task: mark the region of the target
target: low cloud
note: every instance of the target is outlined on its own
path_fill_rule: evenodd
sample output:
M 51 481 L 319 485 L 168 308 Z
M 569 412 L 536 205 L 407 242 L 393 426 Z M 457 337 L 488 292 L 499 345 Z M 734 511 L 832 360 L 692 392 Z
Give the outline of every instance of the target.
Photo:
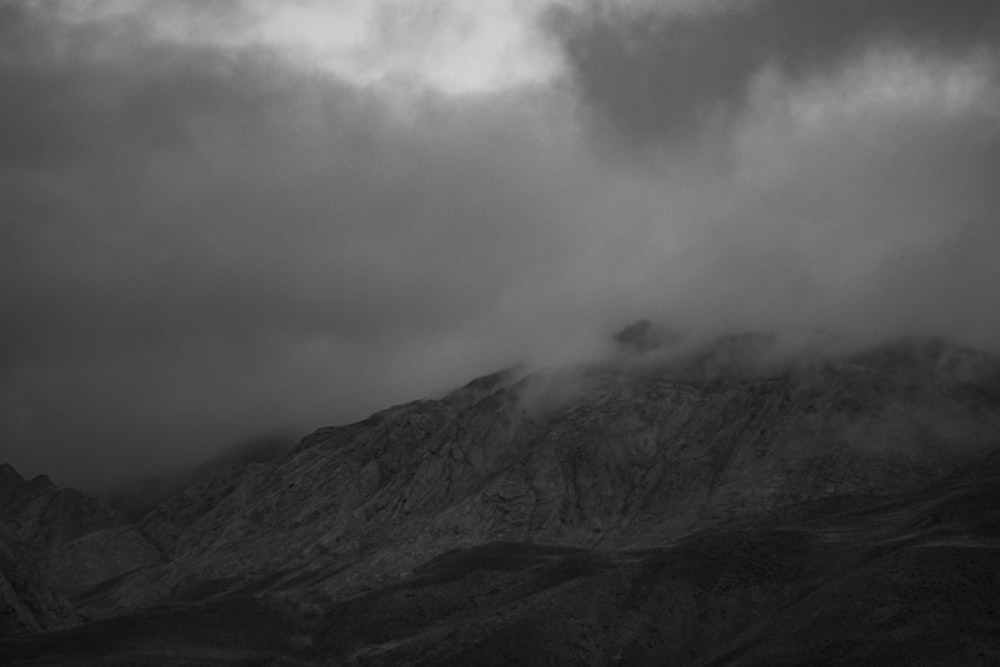
M 540 44 L 532 75 L 491 84 L 488 90 L 450 87 L 428 59 L 423 80 L 360 79 L 309 63 L 262 38 L 260 16 L 228 5 L 201 25 L 231 25 L 256 38 L 234 40 L 182 29 L 200 5 L 177 5 L 169 22 L 147 6 L 98 3 L 99 11 L 68 16 L 27 3 L 1 4 L 0 86 L 15 91 L 0 118 L 0 295 L 6 316 L 0 335 L 0 455 L 28 473 L 49 472 L 58 482 L 94 487 L 204 460 L 230 443 L 273 430 L 300 432 L 360 418 L 389 404 L 442 393 L 480 374 L 517 363 L 579 359 L 631 321 L 647 316 L 684 330 L 724 331 L 832 329 L 881 337 L 919 330 L 990 346 L 1000 332 L 997 201 L 1000 148 L 995 51 L 974 39 L 974 48 L 923 48 L 921 40 L 866 42 L 844 38 L 817 66 L 805 67 L 793 52 L 732 71 L 689 62 L 689 75 L 702 83 L 667 77 L 653 106 L 617 109 L 613 104 L 642 104 L 642 72 L 621 71 L 622 100 L 603 99 L 588 82 L 570 44 L 550 34 L 540 3 L 497 4 L 518 37 Z M 716 14 L 749 30 L 772 3 Z M 690 47 L 698 54 L 719 44 L 707 23 Z M 657 67 L 670 31 L 643 47 Z M 959 44 L 958 28 L 948 28 L 946 44 Z M 685 9 L 668 20 L 694 21 Z

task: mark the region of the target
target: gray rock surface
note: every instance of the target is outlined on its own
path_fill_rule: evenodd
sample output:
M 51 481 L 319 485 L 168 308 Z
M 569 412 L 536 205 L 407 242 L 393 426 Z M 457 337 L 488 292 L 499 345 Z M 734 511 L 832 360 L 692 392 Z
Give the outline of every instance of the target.
M 80 620 L 64 597 L 50 589 L 38 568 L 32 555 L 4 526 L 0 524 L 0 638 L 20 635 L 66 627 Z M 8 474 L 8 471 L 0 470 L 0 474 Z
M 485 377 L 439 400 L 417 401 L 387 409 L 353 425 L 318 429 L 287 456 L 272 463 L 235 467 L 166 501 L 140 521 L 140 530 L 164 555 L 166 563 L 135 572 L 83 605 L 90 614 L 107 615 L 212 583 L 217 595 L 247 588 L 342 597 L 393 581 L 446 550 L 500 540 L 607 549 L 661 546 L 708 527 L 728 525 L 825 499 L 886 496 L 922 487 L 982 458 L 999 442 L 1000 406 L 995 359 L 935 340 L 906 340 L 855 354 L 805 362 L 781 351 L 772 336 L 720 338 L 677 356 L 636 359 L 529 373 L 521 369 Z
M 137 528 L 97 499 L 72 489 L 59 488 L 43 475 L 25 481 L 8 463 L 0 466 L 0 523 L 32 556 L 48 585 L 70 597 L 88 589 L 99 583 L 128 571 L 160 562 L 161 556 L 155 545 L 141 535 Z

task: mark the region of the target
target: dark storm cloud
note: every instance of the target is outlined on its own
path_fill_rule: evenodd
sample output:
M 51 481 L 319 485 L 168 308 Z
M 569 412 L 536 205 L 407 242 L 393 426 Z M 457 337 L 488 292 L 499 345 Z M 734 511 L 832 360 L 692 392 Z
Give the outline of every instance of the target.
M 1000 338 L 998 285 L 1000 136 L 995 56 L 981 36 L 994 34 L 985 11 L 944 16 L 935 28 L 929 3 L 890 24 L 889 3 L 843 3 L 845 15 L 820 18 L 792 3 L 759 2 L 672 14 L 660 32 L 684 30 L 678 46 L 688 65 L 663 68 L 664 43 L 630 40 L 634 63 L 606 43 L 592 67 L 575 56 L 606 41 L 609 23 L 570 35 L 570 81 L 462 95 L 362 83 L 248 39 L 235 43 L 221 37 L 252 20 L 232 2 L 205 16 L 204 3 L 176 3 L 184 31 L 162 22 L 163 3 L 119 3 L 130 12 L 88 22 L 53 9 L 75 4 L 0 3 L 0 303 L 0 456 L 31 474 L 46 472 L 61 482 L 94 486 L 205 460 L 228 444 L 276 430 L 297 432 L 361 417 L 389 404 L 434 394 L 520 360 L 551 362 L 596 348 L 601 339 L 641 316 L 665 320 L 680 329 L 832 329 L 882 336 L 919 329 L 985 345 Z M 670 137 L 700 124 L 704 108 L 719 132 L 676 142 L 623 142 L 626 158 L 598 150 L 581 105 L 600 107 L 634 138 Z M 673 103 L 643 81 L 671 81 Z M 207 33 L 188 36 L 191 21 Z
M 32 472 L 45 471 L 80 482 L 104 479 L 178 456 L 183 461 L 209 438 L 228 439 L 257 424 L 240 425 L 237 430 L 213 428 L 213 420 L 240 421 L 211 380 L 221 375 L 240 376 L 240 366 L 224 357 L 241 355 L 229 340 L 219 347 L 208 343 L 221 326 L 206 319 L 213 286 L 204 284 L 207 255 L 196 251 L 189 263 L 184 248 L 198 248 L 203 238 L 180 219 L 174 232 L 161 224 L 172 216 L 167 210 L 157 222 L 142 190 L 160 188 L 154 172 L 196 145 L 199 122 L 224 119 L 237 125 L 248 111 L 261 111 L 268 89 L 256 84 L 253 65 L 211 51 L 181 52 L 144 45 L 135 30 L 112 36 L 93 28 L 64 25 L 40 11 L 19 11 L 8 2 L 0 45 L 0 86 L 5 94 L 0 131 L 0 201 L 3 209 L 0 290 L 5 316 L 0 332 L 0 388 L 4 454 Z M 197 401 L 217 399 L 218 418 L 208 417 Z M 233 310 L 240 292 L 229 292 L 216 306 Z M 197 386 L 205 392 L 195 401 L 186 393 Z M 125 49 L 125 57 L 107 50 Z
M 699 11 L 667 11 L 671 4 L 635 3 L 617 11 L 609 11 L 607 3 L 558 6 L 550 15 L 550 26 L 563 42 L 573 76 L 586 102 L 622 135 L 639 142 L 649 138 L 689 139 L 708 124 L 740 113 L 754 74 L 765 66 L 778 67 L 794 78 L 804 78 L 834 69 L 850 56 L 883 42 L 952 55 L 1000 45 L 1000 6 L 992 0 L 962 0 L 946 3 L 933 0 L 759 0 L 752 2 L 715 3 Z
M 43 13 L 22 11 L 0 25 L 0 75 L 6 101 L 0 121 L 0 139 L 3 143 L 0 166 L 24 169 L 63 166 L 75 159 L 89 159 L 98 153 L 113 158 L 115 153 L 134 154 L 146 149 L 162 149 L 187 141 L 200 112 L 226 113 L 236 119 L 246 110 L 258 110 L 260 102 L 247 96 L 266 94 L 267 88 L 236 85 L 253 77 L 252 54 L 242 53 L 238 59 L 209 48 L 178 50 L 146 43 L 138 27 L 128 30 L 123 26 L 111 42 L 106 32 L 95 27 L 52 24 Z
M 511 356 L 511 347 L 470 335 L 518 280 L 570 249 L 535 221 L 556 215 L 548 193 L 568 186 L 558 173 L 559 149 L 536 161 L 548 139 L 530 136 L 536 112 L 545 114 L 546 100 L 469 100 L 450 106 L 434 98 L 400 108 L 374 93 L 291 65 L 261 48 L 181 44 L 150 38 L 147 25 L 136 19 L 105 24 L 72 22 L 28 4 L 6 4 L 0 88 L 17 93 L 5 98 L 0 134 L 0 192 L 3 208 L 0 289 L 6 320 L 0 332 L 0 405 L 4 453 L 31 473 L 44 471 L 71 482 L 87 484 L 200 459 L 229 442 L 277 428 L 305 432 L 324 423 L 362 417 L 370 410 L 446 388 Z

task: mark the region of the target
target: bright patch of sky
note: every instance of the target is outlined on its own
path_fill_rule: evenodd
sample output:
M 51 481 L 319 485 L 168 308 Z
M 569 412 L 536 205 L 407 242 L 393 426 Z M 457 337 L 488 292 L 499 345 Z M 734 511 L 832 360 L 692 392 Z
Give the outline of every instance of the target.
M 105 22 L 126 19 L 140 20 L 153 38 L 175 42 L 204 43 L 236 47 L 260 45 L 275 51 L 304 69 L 324 72 L 356 86 L 429 89 L 449 95 L 482 94 L 544 84 L 563 71 L 559 48 L 546 36 L 538 18 L 548 4 L 541 0 L 380 0 L 293 0 L 282 2 L 255 0 L 229 5 L 204 5 L 189 2 L 169 3 L 146 0 L 62 0 L 62 15 L 73 22 Z
M 871 132 L 884 135 L 908 120 L 949 122 L 970 118 L 997 118 L 1000 114 L 1000 93 L 993 78 L 991 60 L 986 56 L 958 60 L 941 56 L 917 54 L 904 49 L 878 48 L 861 55 L 830 75 L 819 75 L 800 81 L 789 79 L 776 67 L 765 67 L 750 84 L 749 113 L 744 116 L 736 141 L 735 149 L 752 180 L 756 181 L 797 168 L 789 153 L 816 149 L 813 141 L 828 142 L 831 136 L 842 136 L 837 143 L 877 141 Z
M 919 56 L 904 50 L 877 50 L 850 66 L 833 80 L 821 80 L 810 86 L 794 99 L 792 112 L 798 122 L 806 126 L 817 126 L 867 113 L 902 113 L 913 112 L 946 116 L 995 109 L 996 96 L 991 81 L 990 62 L 987 58 L 957 61 L 939 57 Z

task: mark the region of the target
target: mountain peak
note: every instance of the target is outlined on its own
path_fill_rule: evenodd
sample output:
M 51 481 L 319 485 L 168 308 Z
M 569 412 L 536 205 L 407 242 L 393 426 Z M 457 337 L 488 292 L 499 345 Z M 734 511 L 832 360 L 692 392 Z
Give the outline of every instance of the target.
M 614 340 L 623 351 L 636 353 L 640 353 L 663 348 L 679 341 L 682 337 L 678 332 L 647 319 L 642 319 L 625 327 L 613 336 Z
M 24 479 L 10 463 L 6 463 L 0 464 L 0 492 L 22 485 L 25 481 Z
M 28 482 L 32 487 L 39 488 L 50 488 L 55 489 L 57 488 L 53 481 L 46 474 L 39 474 L 33 478 Z

